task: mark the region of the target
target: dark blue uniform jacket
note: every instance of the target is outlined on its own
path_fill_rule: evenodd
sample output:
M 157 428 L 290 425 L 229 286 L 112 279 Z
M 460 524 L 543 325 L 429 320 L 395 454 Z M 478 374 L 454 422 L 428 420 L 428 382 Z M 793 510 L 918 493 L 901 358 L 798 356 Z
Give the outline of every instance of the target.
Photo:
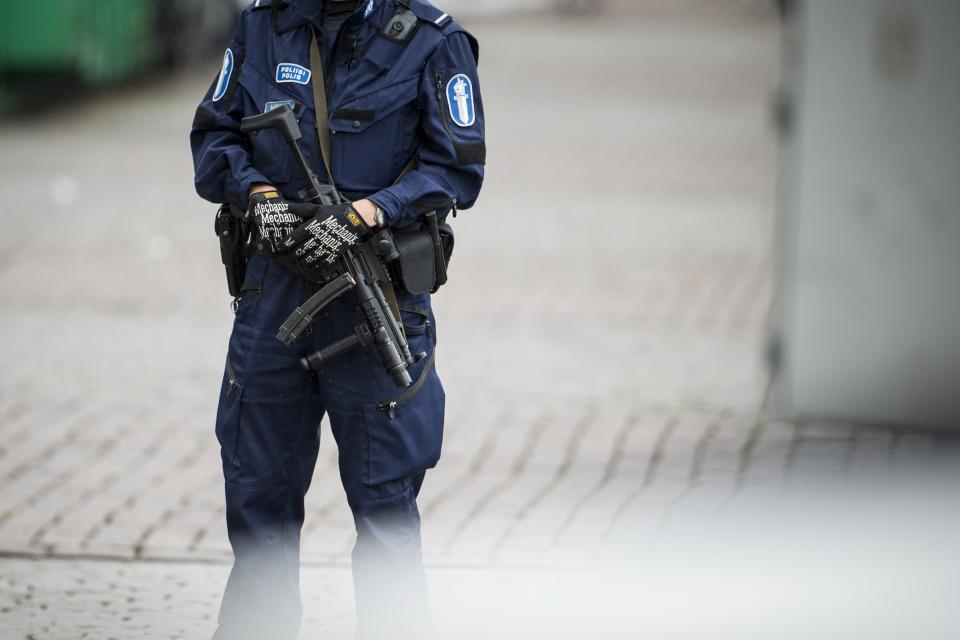
M 384 210 L 391 227 L 410 226 L 425 210 L 469 207 L 476 201 L 485 171 L 484 118 L 477 74 L 478 48 L 476 40 L 445 13 L 422 0 L 365 0 L 343 25 L 324 68 L 332 149 L 331 170 L 340 193 L 353 200 L 368 197 Z M 197 111 L 191 133 L 196 189 L 202 197 L 215 203 L 228 202 L 245 209 L 251 184 L 272 183 L 291 201 L 305 186 L 291 154 L 278 134 L 266 131 L 250 138 L 239 131 L 239 120 L 288 103 L 295 111 L 303 133 L 302 146 L 321 181 L 327 181 L 315 130 L 314 102 L 310 64 L 311 32 L 315 32 L 322 50 L 329 49 L 320 28 L 322 0 L 291 0 L 285 4 L 258 0 L 243 10 L 237 31 L 224 57 L 223 66 Z M 407 6 L 418 17 L 413 35 L 401 43 L 388 35 L 399 5 Z M 412 170 L 396 180 L 412 160 Z

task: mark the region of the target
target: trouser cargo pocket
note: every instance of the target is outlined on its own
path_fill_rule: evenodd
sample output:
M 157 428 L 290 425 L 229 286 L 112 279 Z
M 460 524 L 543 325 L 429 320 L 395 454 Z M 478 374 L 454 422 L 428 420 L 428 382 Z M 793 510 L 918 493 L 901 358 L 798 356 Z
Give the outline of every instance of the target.
M 238 436 L 241 400 L 243 393 L 243 388 L 240 384 L 228 358 L 226 364 L 221 396 L 217 414 L 215 432 L 221 447 L 221 455 L 223 463 L 235 466 L 239 466 Z
M 422 366 L 422 371 L 413 384 L 395 397 L 364 407 L 368 441 L 364 483 L 374 485 L 411 476 L 435 466 L 440 458 L 443 432 L 445 397 L 441 382 L 434 368 L 434 351 Z

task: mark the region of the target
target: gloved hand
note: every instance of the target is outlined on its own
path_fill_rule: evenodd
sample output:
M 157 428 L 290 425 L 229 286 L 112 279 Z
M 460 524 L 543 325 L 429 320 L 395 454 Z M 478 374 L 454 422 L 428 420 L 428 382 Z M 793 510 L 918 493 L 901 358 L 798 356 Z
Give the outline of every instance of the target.
M 288 238 L 295 229 L 303 224 L 304 219 L 310 214 L 309 205 L 288 202 L 275 190 L 254 193 L 250 198 L 247 213 L 248 219 L 252 219 L 254 223 L 254 236 L 260 250 L 275 254 L 283 241 Z
M 297 228 L 279 245 L 278 250 L 282 260 L 297 263 L 302 269 L 332 264 L 350 247 L 367 238 L 373 232 L 350 203 L 339 205 L 308 205 L 312 210 L 309 220 Z

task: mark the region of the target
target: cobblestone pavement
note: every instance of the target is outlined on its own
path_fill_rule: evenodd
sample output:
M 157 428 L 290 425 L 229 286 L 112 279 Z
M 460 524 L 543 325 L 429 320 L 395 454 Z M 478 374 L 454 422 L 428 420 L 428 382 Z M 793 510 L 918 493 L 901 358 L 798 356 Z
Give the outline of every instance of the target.
M 478 24 L 490 140 L 487 187 L 478 207 L 457 218 L 458 242 L 451 284 L 435 298 L 440 327 L 439 367 L 449 395 L 444 460 L 428 477 L 422 496 L 425 553 L 442 606 L 473 567 L 488 597 L 520 573 L 576 567 L 654 541 L 681 539 L 722 515 L 749 531 L 755 515 L 796 495 L 815 496 L 954 460 L 955 442 L 931 434 L 843 425 L 786 424 L 764 416 L 763 328 L 769 304 L 775 143 L 767 112 L 778 69 L 777 33 L 769 16 L 741 9 L 736 11 L 571 21 L 540 17 Z M 0 584 L 0 635 L 6 638 L 205 637 L 229 559 L 213 415 L 231 318 L 212 228 L 213 207 L 193 196 L 186 131 L 209 74 L 165 79 L 33 119 L 0 125 L 5 234 L 0 239 L 0 352 L 6 365 L 0 373 Z M 325 424 L 325 441 L 309 501 L 304 545 L 308 630 L 349 637 L 348 558 L 353 526 L 336 473 L 335 450 Z M 957 477 L 947 472 L 937 490 L 944 501 L 956 497 Z M 455 606 L 437 624 L 473 619 Z M 940 593 L 958 594 L 958 584 L 946 580 Z

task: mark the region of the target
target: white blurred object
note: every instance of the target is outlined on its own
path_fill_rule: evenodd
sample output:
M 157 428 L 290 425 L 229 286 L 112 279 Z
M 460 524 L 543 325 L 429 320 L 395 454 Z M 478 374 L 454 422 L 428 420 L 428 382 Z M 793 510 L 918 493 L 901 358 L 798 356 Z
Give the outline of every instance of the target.
M 759 640 L 899 640 L 907 638 L 943 639 L 960 637 L 960 617 L 956 605 L 960 589 L 955 570 L 960 557 L 955 541 L 960 528 L 956 489 L 956 475 L 951 471 L 941 476 L 918 474 L 896 479 L 878 475 L 864 485 L 795 495 L 788 501 L 740 496 L 725 508 L 693 517 L 668 519 L 652 538 L 639 534 L 623 548 L 608 548 L 603 562 L 577 569 L 556 567 L 535 571 L 505 568 L 487 572 L 454 569 L 429 571 L 434 601 L 433 609 L 442 637 L 463 640 L 548 638 L 552 640 L 610 639 Z
M 488 14 L 548 8 L 554 4 L 554 0 L 436 0 L 434 4 L 455 17 L 466 15 Z
M 787 32 L 785 139 L 778 252 L 779 289 L 774 311 L 775 378 L 772 397 L 775 411 L 792 418 L 842 418 L 861 422 L 960 428 L 960 207 L 960 86 L 957 69 L 960 52 L 960 4 L 951 0 L 847 0 L 810 0 L 795 3 Z
M 50 182 L 50 198 L 53 203 L 60 206 L 69 206 L 76 202 L 79 192 L 79 188 L 77 180 L 73 176 L 67 175 L 58 175 Z
M 172 248 L 172 244 L 168 236 L 161 234 L 156 234 L 147 239 L 145 251 L 146 255 L 150 260 L 158 262 L 164 260 L 170 256 Z

